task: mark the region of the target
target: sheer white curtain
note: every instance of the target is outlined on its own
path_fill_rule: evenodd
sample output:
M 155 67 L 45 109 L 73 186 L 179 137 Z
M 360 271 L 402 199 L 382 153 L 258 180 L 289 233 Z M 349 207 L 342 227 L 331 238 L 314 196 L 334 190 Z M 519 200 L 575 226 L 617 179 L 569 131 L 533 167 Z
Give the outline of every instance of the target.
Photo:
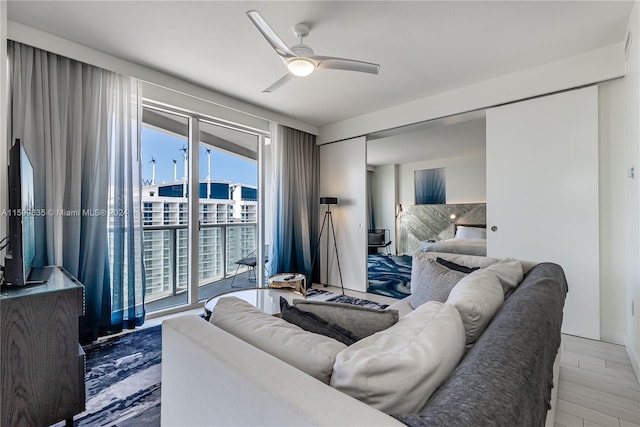
M 81 320 L 81 338 L 84 342 L 93 340 L 100 334 L 118 329 L 111 312 L 113 290 L 110 267 L 115 271 L 125 267 L 109 261 L 108 229 L 120 213 L 110 211 L 109 196 L 114 194 L 126 199 L 133 197 L 126 186 L 115 188 L 110 183 L 110 175 L 114 164 L 120 165 L 123 161 L 112 147 L 135 144 L 138 139 L 126 137 L 137 132 L 137 127 L 131 125 L 136 119 L 132 105 L 132 79 L 16 42 L 9 42 L 8 55 L 10 61 L 11 141 L 18 138 L 22 140 L 34 166 L 35 208 L 47 210 L 47 216 L 35 218 L 36 238 L 36 254 L 35 265 L 61 265 L 85 285 L 86 314 Z M 142 265 L 136 266 L 133 262 L 128 266 L 141 269 Z M 134 209 L 129 209 L 129 215 L 135 214 Z
M 116 82 L 114 90 L 119 101 L 114 106 L 112 117 L 114 125 L 111 129 L 110 139 L 111 161 L 110 165 L 109 208 L 111 215 L 112 225 L 109 229 L 109 254 L 111 278 L 111 331 L 140 326 L 144 320 L 145 272 L 143 266 L 143 243 L 141 191 L 140 139 L 142 110 L 140 85 L 134 79 L 121 79 Z

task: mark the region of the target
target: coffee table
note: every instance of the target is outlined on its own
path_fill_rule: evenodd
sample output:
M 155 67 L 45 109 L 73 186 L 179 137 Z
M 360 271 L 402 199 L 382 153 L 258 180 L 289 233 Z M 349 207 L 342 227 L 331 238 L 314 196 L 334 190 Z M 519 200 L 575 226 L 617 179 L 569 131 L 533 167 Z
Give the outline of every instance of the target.
M 209 298 L 204 305 L 204 313 L 205 319 L 209 319 L 212 311 L 220 298 L 233 296 L 241 299 L 260 309 L 268 314 L 275 314 L 280 313 L 280 296 L 284 297 L 291 304 L 294 298 L 305 298 L 300 295 L 290 290 L 284 289 L 258 288 L 251 288 L 249 289 L 235 290 L 216 296 Z
M 270 276 L 268 280 L 269 282 L 269 287 L 273 289 L 290 289 L 301 294 L 302 296 L 306 295 L 306 276 L 300 273 L 281 273 L 274 275 Z

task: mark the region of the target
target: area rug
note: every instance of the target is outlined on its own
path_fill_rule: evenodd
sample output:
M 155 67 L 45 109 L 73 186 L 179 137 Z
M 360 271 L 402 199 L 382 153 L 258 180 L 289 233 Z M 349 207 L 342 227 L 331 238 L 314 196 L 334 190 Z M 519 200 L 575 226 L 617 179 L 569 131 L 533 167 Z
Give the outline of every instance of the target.
M 371 293 L 400 299 L 404 298 L 410 294 L 410 285 L 412 261 L 412 256 L 390 256 L 379 254 L 372 254 L 368 256 L 368 287 L 367 291 Z
M 161 326 L 158 325 L 103 340 L 84 347 L 86 355 L 86 411 L 74 418 L 74 426 L 117 426 L 154 427 L 160 425 L 161 371 Z M 387 306 L 363 299 L 338 294 L 313 288 L 307 292 L 307 299 L 337 302 L 377 308 L 386 308 Z
M 161 342 L 161 326 L 158 325 L 106 339 L 84 347 L 86 355 L 86 411 L 74 418 L 74 426 L 160 426 Z

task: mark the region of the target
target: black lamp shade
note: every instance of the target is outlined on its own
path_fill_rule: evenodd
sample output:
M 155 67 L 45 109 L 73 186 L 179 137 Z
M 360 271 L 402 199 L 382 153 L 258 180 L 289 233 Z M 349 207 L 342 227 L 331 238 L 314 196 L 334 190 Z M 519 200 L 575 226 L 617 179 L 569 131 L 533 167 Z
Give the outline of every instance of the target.
M 338 199 L 335 197 L 321 197 L 320 200 L 320 204 L 333 205 L 337 205 L 338 203 Z

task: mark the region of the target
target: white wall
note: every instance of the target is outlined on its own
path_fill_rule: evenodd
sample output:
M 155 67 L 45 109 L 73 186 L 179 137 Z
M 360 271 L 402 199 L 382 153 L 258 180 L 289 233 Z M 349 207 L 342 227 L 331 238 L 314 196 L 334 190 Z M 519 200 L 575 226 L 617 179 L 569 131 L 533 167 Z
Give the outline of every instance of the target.
M 565 272 L 569 289 L 564 305 L 563 333 L 600 340 L 599 243 L 598 152 L 598 86 L 584 88 L 497 107 L 487 111 L 487 226 L 493 230 L 487 234 L 487 255 L 494 257 L 512 257 L 525 260 L 554 262 L 562 266 Z
M 396 194 L 397 196 L 397 165 L 382 165 L 374 168 L 373 179 L 371 183 L 373 189 L 372 193 L 373 199 L 373 206 L 375 222 L 375 227 L 379 229 L 388 229 L 392 243 L 391 248 L 392 254 L 396 254 L 396 248 L 397 238 L 396 234 L 395 211 L 397 203 Z
M 636 1 L 629 23 L 629 29 L 634 40 L 628 60 L 625 66 L 626 73 L 625 82 L 626 103 L 627 109 L 625 113 L 625 150 L 628 155 L 628 161 L 635 169 L 635 179 L 627 181 L 626 196 L 628 202 L 625 207 L 627 214 L 625 222 L 629 229 L 626 245 L 628 249 L 627 254 L 627 276 L 625 282 L 625 287 L 627 299 L 627 307 L 629 307 L 628 301 L 633 300 L 635 316 L 627 316 L 626 322 L 628 342 L 627 347 L 632 358 L 637 377 L 640 379 L 640 240 L 640 187 L 639 183 L 640 151 L 640 21 L 640 5 Z
M 626 268 L 626 261 L 628 227 L 622 225 L 622 221 L 628 221 L 626 209 L 622 209 L 625 205 L 625 197 L 627 182 L 626 169 L 629 165 L 625 153 L 624 128 L 623 124 L 625 89 L 625 79 L 599 84 L 599 183 L 600 205 L 600 257 L 601 339 L 618 344 L 627 344 L 625 318 L 629 315 L 630 308 L 625 304 L 626 296 L 625 284 Z
M 626 263 L 624 308 L 627 339 L 627 348 L 632 360 L 637 376 L 640 380 L 640 187 L 639 183 L 640 151 L 640 64 L 640 5 L 635 2 L 628 28 L 632 34 L 633 44 L 625 66 L 626 76 L 622 83 L 625 103 L 624 120 L 624 156 L 626 160 L 626 167 L 635 167 L 635 175 L 633 179 L 627 179 L 625 187 L 625 204 L 621 207 L 626 214 L 624 221 L 624 227 L 627 231 L 625 242 Z M 633 301 L 635 314 L 631 317 L 630 310 Z M 623 173 L 626 171 L 617 169 L 615 173 Z
M 639 81 L 640 39 L 639 8 L 636 2 L 629 24 L 632 33 L 633 45 L 625 66 L 627 75 L 623 78 L 599 84 L 599 129 L 600 228 L 601 328 L 602 340 L 626 345 L 637 375 L 640 377 L 640 316 L 639 312 L 640 292 L 640 189 L 638 171 L 640 151 L 640 119 L 640 88 Z M 629 177 L 627 173 L 632 166 L 635 170 L 635 177 Z
M 399 195 L 398 200 L 401 205 L 415 205 L 414 178 L 414 171 L 419 170 L 445 167 L 446 185 L 446 204 L 467 203 L 484 203 L 486 199 L 486 157 L 484 152 L 480 152 L 473 155 L 460 157 L 413 162 L 399 165 L 398 181 Z
M 366 141 L 363 137 L 320 146 L 320 197 L 338 197 L 338 206 L 331 207 L 340 259 L 344 288 L 365 292 L 367 287 L 367 259 L 366 254 L 367 236 L 366 155 Z M 329 277 L 329 285 L 340 286 L 337 263 L 330 250 Z M 325 254 L 327 230 L 325 230 L 321 244 L 321 276 L 324 283 L 325 269 Z M 319 206 L 321 214 L 321 222 L 326 206 Z

